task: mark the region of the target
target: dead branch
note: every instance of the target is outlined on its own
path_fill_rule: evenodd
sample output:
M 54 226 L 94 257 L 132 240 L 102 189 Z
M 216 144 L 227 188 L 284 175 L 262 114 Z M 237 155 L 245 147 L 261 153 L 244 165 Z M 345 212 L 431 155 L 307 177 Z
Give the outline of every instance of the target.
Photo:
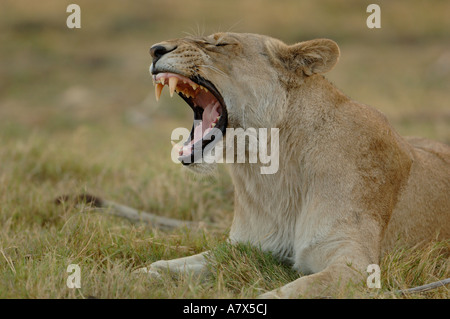
M 73 196 L 67 195 L 61 196 L 54 201 L 58 204 L 61 204 L 67 202 L 72 203 L 77 205 L 82 204 L 90 205 L 95 211 L 111 215 L 122 217 L 136 223 L 144 223 L 156 228 L 168 230 L 179 228 L 184 228 L 193 229 L 199 227 L 199 223 L 188 221 L 184 221 L 161 216 L 152 213 L 146 212 L 129 207 L 110 201 L 104 200 L 88 194 L 84 194 Z
M 450 277 L 446 279 L 427 284 L 407 289 L 394 291 L 396 292 L 394 293 L 406 295 L 405 294 L 419 293 L 434 289 L 450 284 Z

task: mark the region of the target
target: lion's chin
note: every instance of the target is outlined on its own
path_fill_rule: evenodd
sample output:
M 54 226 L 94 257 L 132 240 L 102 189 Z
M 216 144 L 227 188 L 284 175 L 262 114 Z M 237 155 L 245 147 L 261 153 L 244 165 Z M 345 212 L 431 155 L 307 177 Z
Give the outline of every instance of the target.
M 184 166 L 187 170 L 196 174 L 203 175 L 214 175 L 217 171 L 217 164 L 215 163 L 210 163 L 212 164 L 206 163 L 192 163 L 192 164 L 185 166 Z

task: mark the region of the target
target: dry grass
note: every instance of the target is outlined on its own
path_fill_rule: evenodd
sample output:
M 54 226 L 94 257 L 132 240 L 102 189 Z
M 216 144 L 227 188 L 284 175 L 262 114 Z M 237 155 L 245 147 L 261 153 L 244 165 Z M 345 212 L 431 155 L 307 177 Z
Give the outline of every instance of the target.
M 436 1 L 431 11 L 422 1 L 409 1 L 407 6 L 389 2 L 382 4 L 382 30 L 368 30 L 365 26 L 367 1 L 282 1 L 236 1 L 216 2 L 196 0 L 180 6 L 171 1 L 76 1 L 82 7 L 82 30 L 69 30 L 65 27 L 66 7 L 71 1 L 51 1 L 39 2 L 3 0 L 0 6 L 0 54 L 0 294 L 1 298 L 81 298 L 91 296 L 102 298 L 220 298 L 254 297 L 262 291 L 282 285 L 297 276 L 290 269 L 270 256 L 248 247 L 229 247 L 224 242 L 232 217 L 233 186 L 224 168 L 213 178 L 199 178 L 188 175 L 170 161 L 170 132 L 176 127 L 191 125 L 190 112 L 181 102 L 163 97 L 158 106 L 154 101 L 148 69 L 150 44 L 164 39 L 183 36 L 184 32 L 207 33 L 231 28 L 235 31 L 264 33 L 292 42 L 318 37 L 328 37 L 338 41 L 343 55 L 338 65 L 328 76 L 344 92 L 359 101 L 376 106 L 386 114 L 401 134 L 421 135 L 450 143 L 450 119 L 448 103 L 450 97 L 449 22 L 445 14 L 450 11 L 449 2 Z M 408 298 L 449 298 L 449 288 L 439 288 L 428 293 L 410 296 L 399 296 L 389 292 L 449 277 L 449 242 L 435 242 L 422 247 L 412 248 L 400 247 L 382 259 L 382 290 L 374 291 L 362 287 L 350 289 L 341 297 Z M 183 230 L 167 233 L 72 207 L 56 207 L 52 201 L 59 195 L 84 191 L 165 216 L 216 223 L 218 227 L 192 232 Z M 212 276 L 203 283 L 191 278 L 168 279 L 162 282 L 130 274 L 132 270 L 156 260 L 185 256 L 213 248 L 219 261 L 212 265 Z M 82 289 L 66 288 L 67 265 L 78 263 L 82 271 Z

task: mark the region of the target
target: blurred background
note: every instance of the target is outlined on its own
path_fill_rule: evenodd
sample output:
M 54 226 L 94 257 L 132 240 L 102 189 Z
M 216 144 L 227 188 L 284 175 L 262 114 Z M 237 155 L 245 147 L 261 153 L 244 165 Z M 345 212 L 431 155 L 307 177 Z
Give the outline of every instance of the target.
M 190 1 L 54 0 L 37 1 L 23 0 L 1 0 L 0 5 L 0 177 L 1 210 L 7 215 L 32 209 L 36 217 L 41 213 L 44 223 L 52 218 L 35 207 L 43 199 L 50 199 L 60 193 L 85 190 L 108 196 L 135 206 L 162 212 L 172 211 L 189 219 L 209 209 L 218 209 L 216 203 L 223 200 L 222 210 L 232 211 L 230 200 L 232 189 L 225 174 L 214 182 L 206 180 L 207 186 L 217 186 L 200 205 L 194 188 L 205 188 L 205 184 L 195 184 L 181 196 L 179 190 L 187 185 L 173 169 L 177 167 L 170 159 L 170 134 L 175 127 L 183 126 L 190 129 L 192 113 L 179 98 L 170 99 L 165 91 L 160 102 L 156 104 L 151 78 L 148 71 L 151 61 L 148 50 L 153 43 L 190 34 L 208 34 L 219 31 L 249 32 L 266 34 L 290 43 L 321 37 L 334 39 L 341 48 L 341 61 L 327 76 L 341 90 L 354 99 L 373 106 L 385 113 L 398 131 L 404 135 L 420 135 L 450 143 L 450 2 L 446 0 L 422 1 L 376 1 L 381 8 L 381 29 L 370 29 L 366 26 L 367 6 L 374 1 L 298 0 L 269 1 L 265 0 Z M 70 29 L 66 27 L 67 7 L 73 1 L 81 7 L 81 29 Z
M 157 108 L 148 69 L 151 62 L 148 50 L 151 44 L 170 38 L 182 37 L 188 34 L 208 34 L 218 31 L 250 32 L 271 35 L 289 43 L 321 37 L 333 38 L 340 45 L 342 56 L 338 65 L 327 77 L 352 98 L 380 109 L 392 119 L 402 133 L 424 135 L 450 142 L 449 126 L 450 122 L 450 1 L 380 1 L 382 29 L 368 29 L 366 7 L 374 1 L 312 1 L 263 1 L 259 0 L 203 1 L 198 0 L 184 1 L 123 1 L 119 0 L 75 1 L 81 7 L 81 29 L 68 29 L 66 7 L 74 1 L 52 1 L 2 0 L 0 4 L 0 126 L 1 134 L 25 134 L 35 130 L 53 131 L 73 130 L 82 125 L 132 125 L 157 126 L 166 115 L 190 118 L 190 113 L 178 106 L 174 100 L 164 99 L 161 108 Z

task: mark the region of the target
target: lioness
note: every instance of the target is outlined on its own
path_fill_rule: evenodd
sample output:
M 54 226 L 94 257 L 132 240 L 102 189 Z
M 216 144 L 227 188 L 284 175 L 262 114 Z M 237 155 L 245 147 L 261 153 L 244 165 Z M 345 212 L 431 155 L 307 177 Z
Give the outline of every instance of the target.
M 150 68 L 158 99 L 165 84 L 172 94 L 176 91 L 194 111 L 194 119 L 203 121 L 201 125 L 194 125 L 191 136 L 179 152 L 182 163 L 197 171 L 210 171 L 211 164 L 198 161 L 207 147 L 224 140 L 205 138 L 214 127 L 226 135 L 226 128 L 279 128 L 279 170 L 274 174 L 260 174 L 261 162 L 228 164 L 235 189 L 235 211 L 229 238 L 231 243 L 249 243 L 288 261 L 304 276 L 276 290 L 265 293 L 260 297 L 279 297 L 284 298 L 328 294 L 349 281 L 357 283 L 366 277 L 367 265 L 379 263 L 381 254 L 388 250 L 399 240 L 407 244 L 414 244 L 434 238 L 446 239 L 450 237 L 450 147 L 427 139 L 400 137 L 380 112 L 371 107 L 354 101 L 339 91 L 322 75 L 334 67 L 340 55 L 339 47 L 333 40 L 319 39 L 288 45 L 271 37 L 253 34 L 218 33 L 205 37 L 189 37 L 162 42 L 151 46 L 152 63 Z M 200 273 L 206 269 L 206 252 L 193 256 L 150 264 L 148 272 L 157 276 L 160 270 Z

